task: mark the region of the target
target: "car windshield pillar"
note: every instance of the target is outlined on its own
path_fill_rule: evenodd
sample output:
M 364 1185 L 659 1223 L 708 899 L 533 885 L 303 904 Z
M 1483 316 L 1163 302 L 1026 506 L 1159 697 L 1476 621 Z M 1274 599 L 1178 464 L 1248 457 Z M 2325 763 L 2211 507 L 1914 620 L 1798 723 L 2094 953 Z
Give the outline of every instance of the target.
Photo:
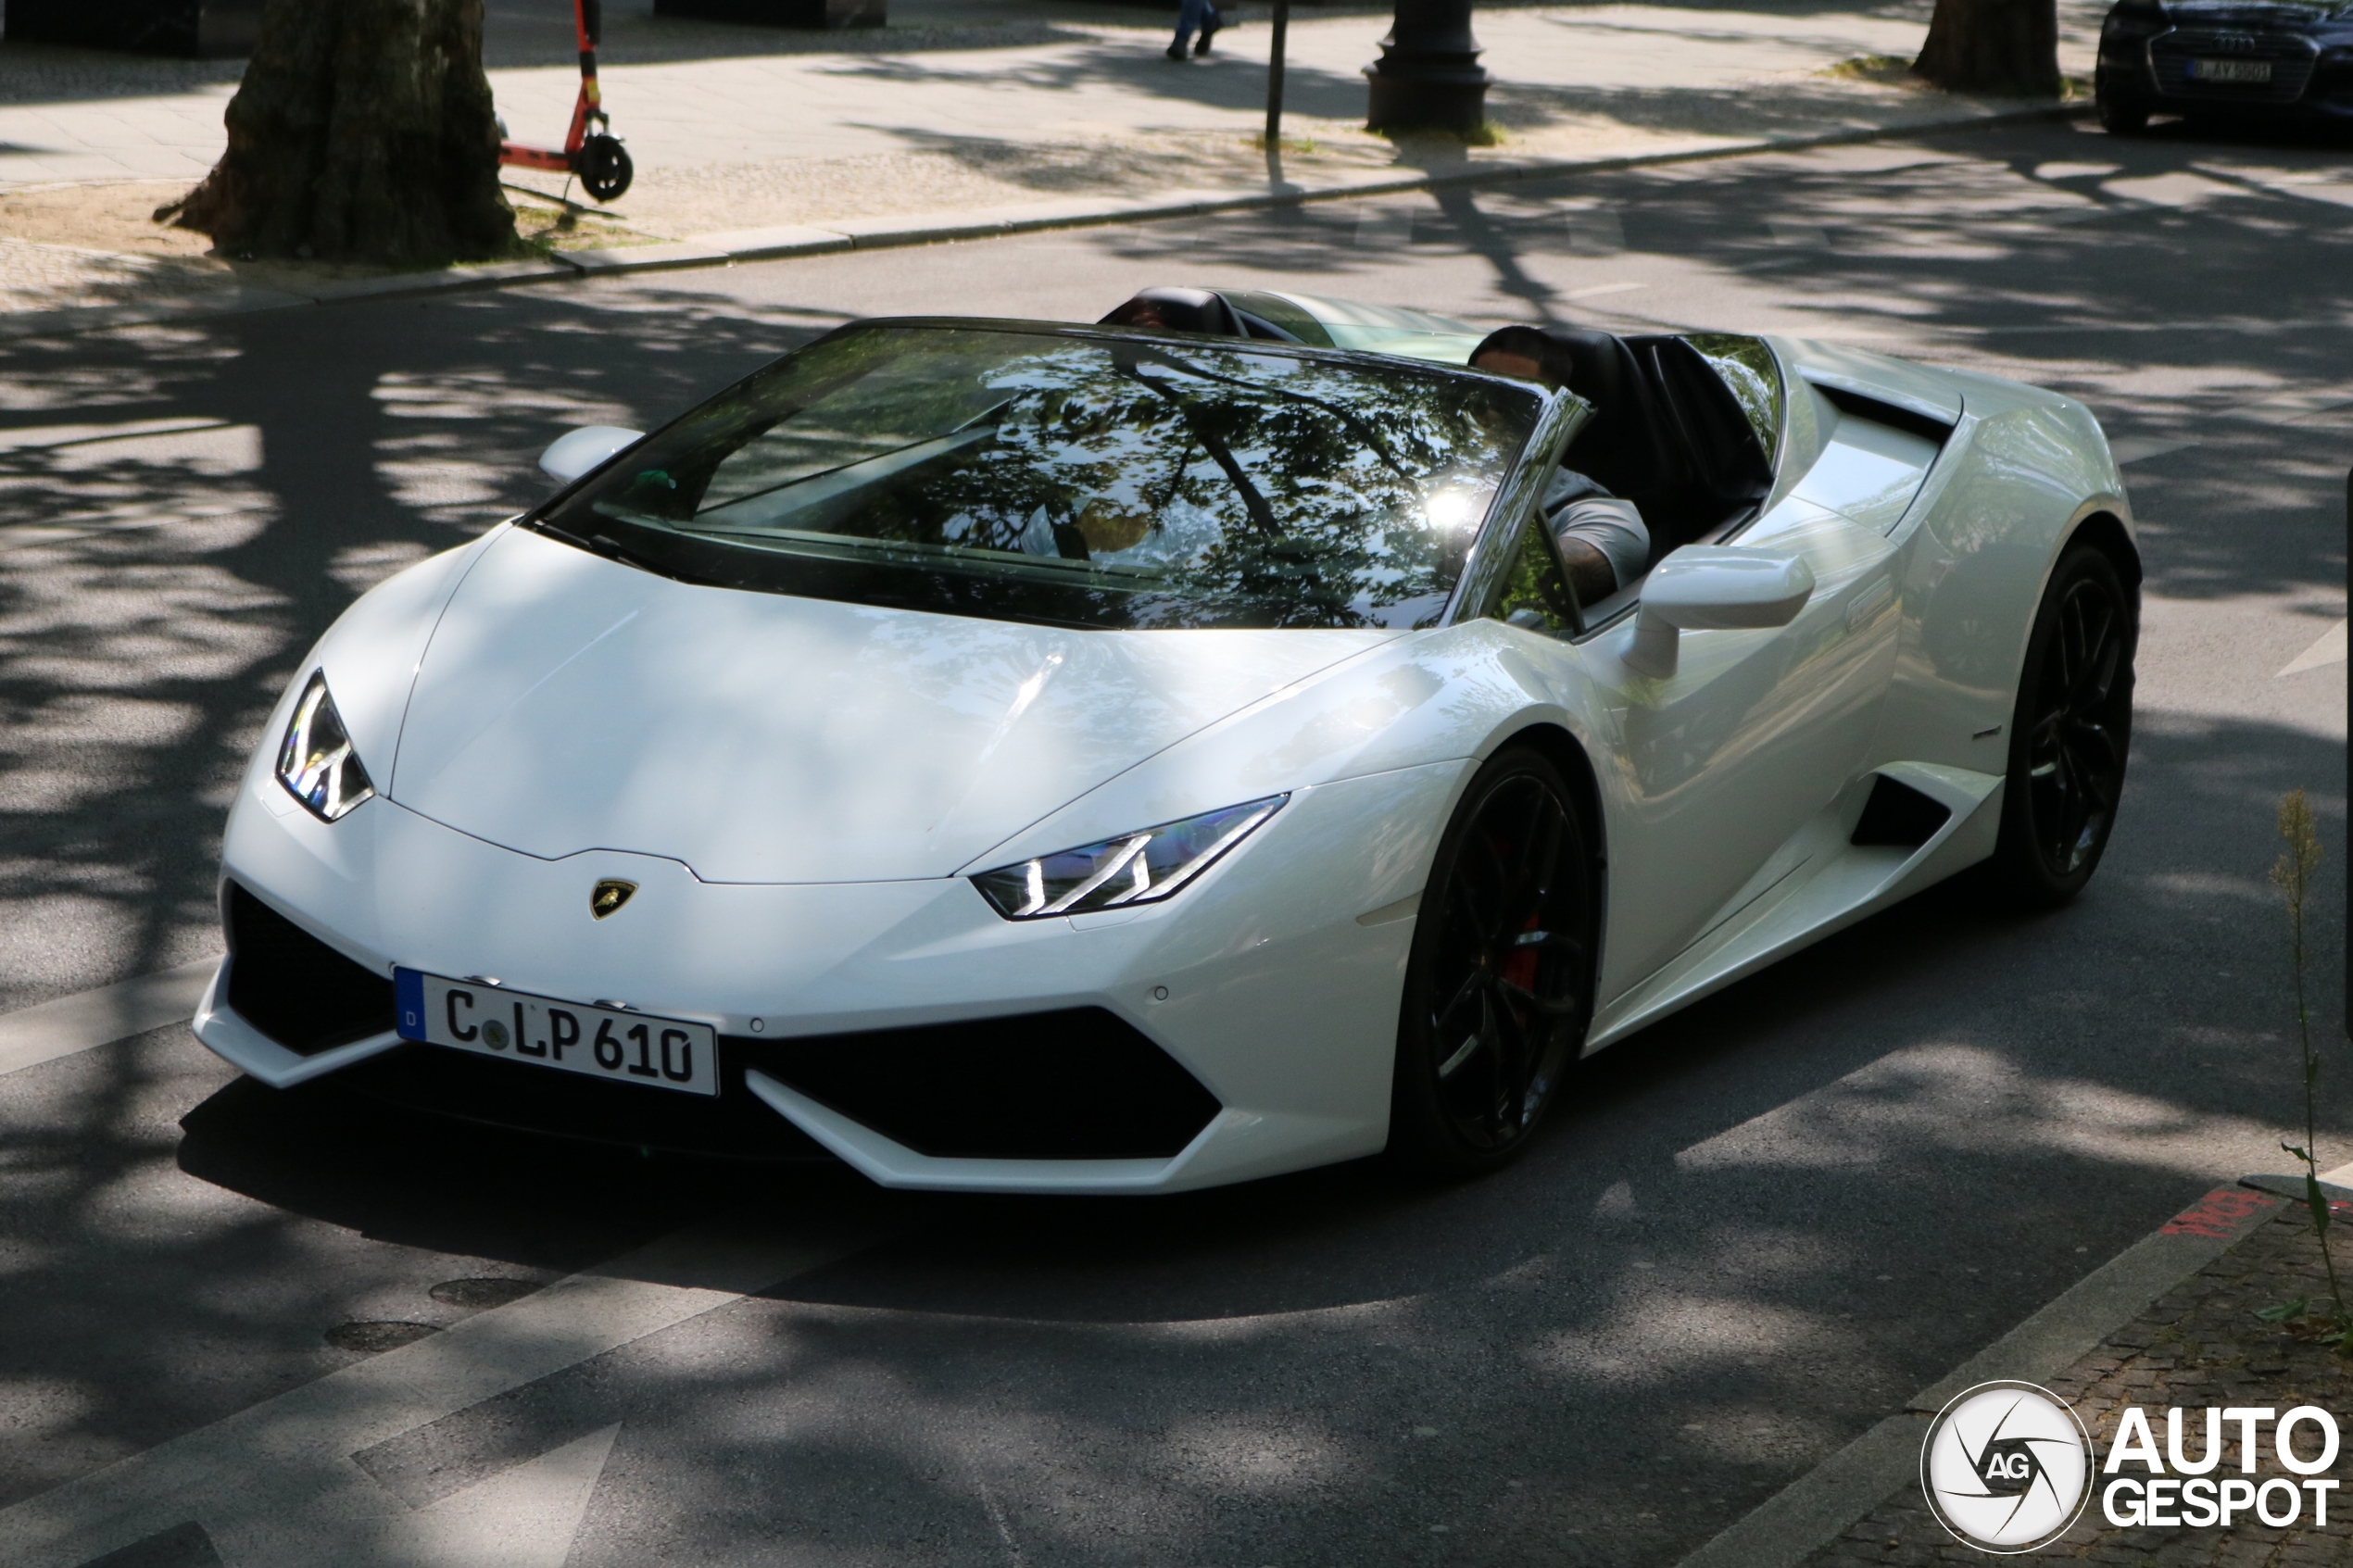
M 1487 616 L 1520 560 L 1521 533 L 1537 508 L 1569 444 L 1594 415 L 1593 405 L 1565 390 L 1551 394 L 1509 476 L 1498 488 L 1446 612 L 1444 623 L 1451 624 Z

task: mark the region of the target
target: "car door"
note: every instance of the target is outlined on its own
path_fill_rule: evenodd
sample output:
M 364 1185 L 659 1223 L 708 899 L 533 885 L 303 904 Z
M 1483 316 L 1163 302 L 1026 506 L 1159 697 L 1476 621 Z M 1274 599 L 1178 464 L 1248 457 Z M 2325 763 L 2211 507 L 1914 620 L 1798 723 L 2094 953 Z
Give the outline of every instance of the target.
M 1886 534 L 1783 484 L 1783 498 L 1734 538 L 1737 547 L 1804 560 L 1817 587 L 1792 622 L 1768 629 L 1681 632 L 1675 672 L 1662 677 L 1642 673 L 1629 663 L 1640 597 L 1599 628 L 1573 637 L 1531 638 L 1560 675 L 1588 682 L 1598 701 L 1597 769 L 1609 799 L 1610 927 L 1597 996 L 1604 1009 L 1769 887 L 1752 886 L 1768 861 L 1863 774 L 1894 665 L 1898 620 L 1897 570 L 1901 550 Z M 1531 630 L 1565 631 L 1563 614 L 1536 586 L 1549 575 L 1537 557 L 1550 537 L 1533 525 L 1523 546 L 1530 562 L 1507 583 L 1497 614 Z

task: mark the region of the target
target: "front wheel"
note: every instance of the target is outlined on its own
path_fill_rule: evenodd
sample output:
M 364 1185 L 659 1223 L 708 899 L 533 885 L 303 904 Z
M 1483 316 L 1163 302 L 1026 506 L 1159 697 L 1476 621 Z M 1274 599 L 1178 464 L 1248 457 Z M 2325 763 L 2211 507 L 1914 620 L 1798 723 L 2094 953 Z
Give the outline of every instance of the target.
M 1508 747 L 1478 769 L 1442 839 L 1420 908 L 1408 963 L 1395 1062 L 1390 1153 L 1406 1163 L 1440 1174 L 1466 1177 L 1495 1169 L 1516 1157 L 1551 1104 L 1579 1051 L 1591 1016 L 1597 934 L 1597 902 L 1586 829 L 1557 768 L 1536 751 Z
M 2052 905 L 2072 898 L 2090 881 L 2111 834 L 2123 784 L 2129 746 L 2138 606 L 2110 558 L 2095 547 L 2081 545 L 2062 558 L 2052 576 L 2032 630 L 2009 734 L 2010 746 L 1995 872 L 2013 894 L 2029 904 Z
M 634 178 L 634 164 L 623 143 L 608 133 L 587 137 L 577 156 L 577 169 L 583 186 L 598 203 L 615 201 L 628 190 Z
M 2128 135 L 2138 134 L 2145 130 L 2150 119 L 2150 110 L 2146 104 L 2134 101 L 2119 91 L 2107 69 L 2095 71 L 2095 108 L 2102 129 L 2110 134 Z
M 2136 135 L 2145 132 L 2152 114 L 2145 106 L 2124 103 L 2103 97 L 2097 101 L 2096 107 L 2099 122 L 2106 132 L 2118 135 Z

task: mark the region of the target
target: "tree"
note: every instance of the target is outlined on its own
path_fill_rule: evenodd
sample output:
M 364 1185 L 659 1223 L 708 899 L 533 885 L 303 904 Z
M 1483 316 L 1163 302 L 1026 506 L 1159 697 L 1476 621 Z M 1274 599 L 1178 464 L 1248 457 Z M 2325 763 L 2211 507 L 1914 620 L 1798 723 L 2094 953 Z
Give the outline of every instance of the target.
M 1911 69 L 1936 86 L 1948 90 L 2056 98 L 2063 87 L 2057 56 L 2056 0 L 1936 0 L 1926 42 Z
M 516 246 L 513 215 L 498 185 L 499 132 L 482 58 L 484 0 L 266 0 L 256 47 L 226 116 L 228 150 L 205 180 L 178 203 L 174 222 L 210 235 L 219 249 L 231 255 L 409 263 L 485 258 Z

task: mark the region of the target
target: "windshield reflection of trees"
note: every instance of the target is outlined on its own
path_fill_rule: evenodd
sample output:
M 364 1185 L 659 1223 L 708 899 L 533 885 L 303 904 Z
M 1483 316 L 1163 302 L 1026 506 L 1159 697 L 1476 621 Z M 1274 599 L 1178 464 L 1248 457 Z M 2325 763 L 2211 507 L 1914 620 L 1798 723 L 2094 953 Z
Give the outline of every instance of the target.
M 829 338 L 698 409 L 571 507 L 769 556 L 786 564 L 775 589 L 840 596 L 841 572 L 795 582 L 789 561 L 814 554 L 914 574 L 972 578 L 937 606 L 973 614 L 975 600 L 1019 619 L 1042 588 L 1060 607 L 1051 619 L 1131 626 L 1372 627 L 1430 624 L 1442 610 L 1486 506 L 1539 410 L 1533 395 L 1434 371 L 1329 363 L 1285 353 L 947 329 L 874 328 Z M 903 581 L 875 596 L 879 602 L 908 603 Z

